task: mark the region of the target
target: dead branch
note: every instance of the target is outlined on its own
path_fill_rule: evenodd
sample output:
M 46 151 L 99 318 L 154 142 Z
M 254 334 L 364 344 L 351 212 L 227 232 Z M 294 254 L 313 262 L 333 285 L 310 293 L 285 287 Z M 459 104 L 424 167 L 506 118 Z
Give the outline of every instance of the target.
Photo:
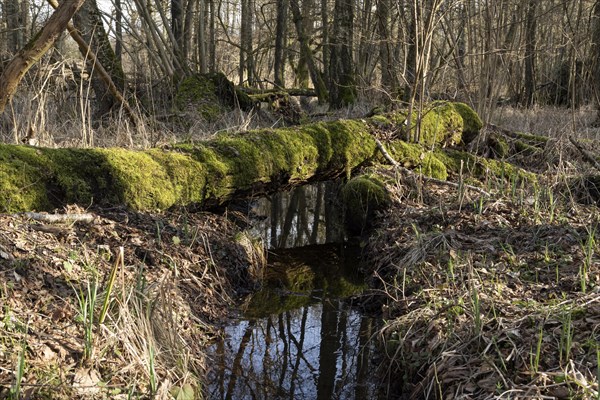
M 600 163 L 596 160 L 592 154 L 585 149 L 583 147 L 573 136 L 569 136 L 570 141 L 590 164 L 592 164 L 592 166 L 598 170 L 600 170 Z
M 24 216 L 31 219 L 42 222 L 51 223 L 72 223 L 76 222 L 91 223 L 94 221 L 95 217 L 94 215 L 88 213 L 78 214 L 77 213 L 71 214 L 50 214 L 31 212 L 24 212 L 22 213 L 13 214 L 14 217 Z

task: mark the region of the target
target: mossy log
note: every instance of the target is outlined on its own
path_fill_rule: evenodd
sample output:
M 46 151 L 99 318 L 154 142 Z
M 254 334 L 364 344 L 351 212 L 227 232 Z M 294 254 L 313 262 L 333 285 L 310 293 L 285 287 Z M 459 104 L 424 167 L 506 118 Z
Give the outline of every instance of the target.
M 194 145 L 180 144 L 167 149 L 153 149 L 142 151 L 119 149 L 54 149 L 9 145 L 0 145 L 0 212 L 49 210 L 69 203 L 111 205 L 123 205 L 136 210 L 163 210 L 173 206 L 194 204 L 202 207 L 221 203 L 231 198 L 236 193 L 260 189 L 266 185 L 293 184 L 319 178 L 329 178 L 343 174 L 349 175 L 356 168 L 380 156 L 372 133 L 383 128 L 373 119 L 314 123 L 292 128 L 259 130 L 224 136 Z M 430 158 L 420 156 L 428 153 L 419 145 L 400 144 L 396 147 L 406 149 L 404 158 L 398 158 L 399 162 L 418 164 Z M 461 116 L 444 108 L 444 113 L 449 113 L 458 129 Z M 454 130 L 447 135 L 439 135 L 443 139 L 449 135 L 457 136 Z M 448 126 L 443 119 L 439 118 L 441 126 Z M 432 171 L 442 168 L 430 167 Z

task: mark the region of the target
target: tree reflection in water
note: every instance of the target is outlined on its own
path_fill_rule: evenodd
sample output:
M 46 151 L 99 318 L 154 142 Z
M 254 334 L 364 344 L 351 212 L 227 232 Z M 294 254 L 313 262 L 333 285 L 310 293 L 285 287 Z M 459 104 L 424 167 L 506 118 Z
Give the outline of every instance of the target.
M 226 342 L 214 346 L 212 356 L 217 370 L 213 371 L 209 387 L 209 399 L 362 399 L 375 397 L 375 388 L 369 380 L 370 338 L 373 332 L 372 321 L 351 308 L 347 303 L 338 299 L 326 299 L 318 303 L 304 306 L 297 309 L 259 319 L 247 320 L 225 328 Z
M 209 399 L 358 399 L 375 398 L 375 390 L 370 371 L 371 337 L 375 330 L 372 320 L 351 307 L 347 298 L 362 291 L 364 287 L 364 278 L 358 273 L 360 249 L 333 245 L 323 245 L 323 243 L 341 243 L 344 239 L 341 208 L 338 202 L 339 182 L 332 181 L 308 185 L 257 200 L 251 203 L 252 234 L 262 236 L 271 250 L 264 289 L 253 295 L 244 302 L 244 318 L 223 328 L 223 341 L 212 346 L 209 350 L 213 368 L 210 374 L 208 393 Z
M 328 181 L 297 187 L 289 191 L 278 192 L 270 196 L 254 200 L 251 207 L 252 228 L 250 232 L 263 238 L 270 248 L 289 248 L 317 244 L 340 242 L 344 239 L 342 208 L 339 202 L 339 193 L 340 181 Z

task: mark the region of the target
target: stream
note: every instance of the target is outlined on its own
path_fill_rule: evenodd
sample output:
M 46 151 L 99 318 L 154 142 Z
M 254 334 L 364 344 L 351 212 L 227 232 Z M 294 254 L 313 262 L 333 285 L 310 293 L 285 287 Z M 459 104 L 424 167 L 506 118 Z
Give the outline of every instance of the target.
M 364 278 L 359 271 L 360 248 L 343 245 L 344 236 L 341 209 L 337 203 L 338 182 L 326 182 L 313 185 L 308 185 L 254 201 L 251 205 L 252 233 L 261 236 L 269 246 L 269 259 L 263 288 L 240 303 L 238 315 L 222 326 L 221 339 L 208 349 L 209 364 L 212 368 L 209 373 L 208 399 L 364 399 L 377 397 L 377 387 L 375 383 L 373 357 L 375 350 L 371 340 L 376 330 L 376 320 L 360 312 L 353 304 L 353 297 L 365 290 Z

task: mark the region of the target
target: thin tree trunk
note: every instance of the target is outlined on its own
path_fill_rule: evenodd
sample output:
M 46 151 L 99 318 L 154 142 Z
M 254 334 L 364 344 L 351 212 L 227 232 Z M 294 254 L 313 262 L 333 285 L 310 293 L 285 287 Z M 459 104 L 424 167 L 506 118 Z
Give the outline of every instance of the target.
M 536 16 L 536 11 L 538 0 L 529 0 L 527 11 L 525 25 L 526 23 L 525 36 L 526 40 L 525 49 L 525 66 L 524 87 L 524 91 L 522 104 L 527 107 L 531 107 L 534 101 L 535 83 L 535 61 L 536 39 L 536 27 L 537 23 Z
M 123 39 L 123 24 L 122 26 L 123 18 L 122 5 L 121 0 L 114 0 L 115 10 L 115 54 L 117 58 L 118 62 L 122 64 Z
M 207 0 L 209 4 L 209 14 L 210 12 L 209 21 L 209 58 L 210 56 L 209 68 L 211 72 L 216 72 L 216 34 L 215 1 L 217 0 Z
M 287 34 L 287 24 L 288 4 L 288 0 L 277 0 L 276 7 L 277 8 L 275 44 L 274 59 L 274 84 L 280 87 L 285 87 L 284 71 L 285 63 L 285 41 Z
M 205 13 L 206 9 L 205 4 L 199 4 L 198 7 L 199 14 L 198 16 L 197 35 L 198 59 L 200 67 L 200 72 L 204 74 L 204 73 L 208 72 L 208 68 L 209 62 L 207 54 L 206 31 L 206 18 Z
M 303 18 L 299 7 L 298 0 L 290 0 L 290 7 L 292 12 L 293 18 L 297 33 L 300 46 L 300 51 L 304 56 L 307 62 L 311 80 L 314 86 L 320 103 L 325 102 L 328 96 L 326 87 L 321 74 L 316 65 L 309 43 L 309 39 L 304 30 Z
M 381 83 L 382 89 L 386 91 L 391 99 L 395 96 L 396 87 L 392 67 L 392 55 L 389 29 L 390 19 L 389 15 L 390 9 L 390 0 L 378 0 L 376 10 L 378 37 L 379 35 L 379 58 L 381 70 Z
M 83 4 L 83 0 L 64 0 L 47 21 L 39 33 L 33 37 L 31 41 L 22 49 L 16 55 L 7 65 L 0 76 L 0 115 L 16 91 L 18 85 L 25 74 L 53 45 L 56 40 L 65 29 L 68 23 L 72 17 Z

